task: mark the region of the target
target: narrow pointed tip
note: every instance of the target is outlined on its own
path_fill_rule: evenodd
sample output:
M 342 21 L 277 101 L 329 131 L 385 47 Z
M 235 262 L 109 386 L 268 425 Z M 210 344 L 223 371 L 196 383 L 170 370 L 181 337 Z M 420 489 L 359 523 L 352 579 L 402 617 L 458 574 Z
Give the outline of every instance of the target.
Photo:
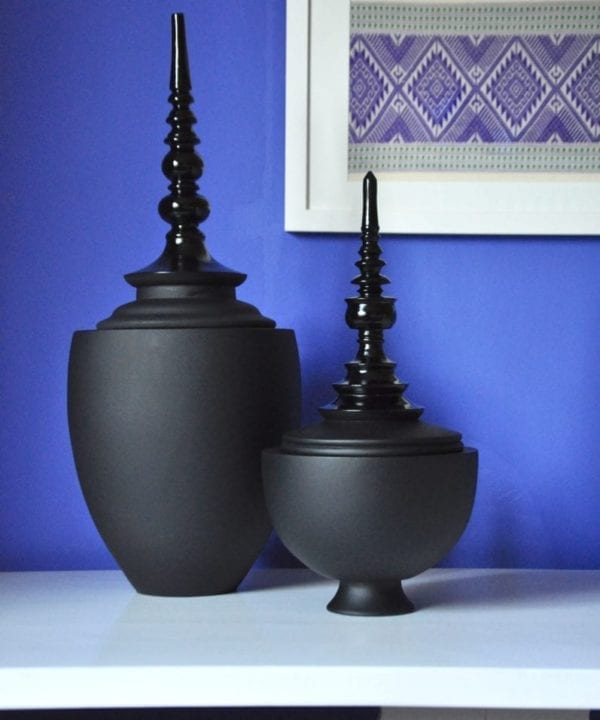
M 172 55 L 170 87 L 172 91 L 189 91 L 191 86 L 186 39 L 184 13 L 173 13 L 171 17 L 172 23 Z
M 362 226 L 363 232 L 377 233 L 379 226 L 378 219 L 377 196 L 377 180 L 373 172 L 369 171 L 364 177 L 363 182 L 363 203 Z

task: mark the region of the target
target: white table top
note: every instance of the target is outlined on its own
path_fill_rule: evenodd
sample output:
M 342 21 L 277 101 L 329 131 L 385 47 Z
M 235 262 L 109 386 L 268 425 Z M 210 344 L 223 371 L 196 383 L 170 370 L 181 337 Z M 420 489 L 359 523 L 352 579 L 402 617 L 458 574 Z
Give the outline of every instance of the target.
M 236 706 L 366 706 L 600 709 L 600 571 L 431 570 L 404 584 L 418 611 L 411 615 L 386 618 L 355 618 L 328 613 L 324 608 L 336 586 L 306 571 L 254 570 L 238 592 L 230 595 L 184 599 L 157 598 L 137 595 L 119 571 L 0 573 L 0 708 Z

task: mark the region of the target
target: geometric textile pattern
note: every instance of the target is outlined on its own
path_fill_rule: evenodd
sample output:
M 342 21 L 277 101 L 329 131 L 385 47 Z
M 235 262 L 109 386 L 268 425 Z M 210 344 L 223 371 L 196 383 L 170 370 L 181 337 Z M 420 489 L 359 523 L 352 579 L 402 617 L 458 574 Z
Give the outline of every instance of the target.
M 434 41 L 402 85 L 412 105 L 432 132 L 433 136 L 438 137 L 456 115 L 469 95 L 471 88 L 470 84 L 439 41 Z
M 488 3 L 453 4 L 352 3 L 350 48 L 349 171 L 418 169 L 600 172 L 600 2 Z
M 596 40 L 578 64 L 571 72 L 564 84 L 564 94 L 573 111 L 577 116 L 584 123 L 590 134 L 597 141 L 600 136 L 600 40 Z
M 393 90 L 393 85 L 388 79 L 386 73 L 382 71 L 381 66 L 358 37 L 351 47 L 350 88 L 350 110 L 351 120 L 355 135 L 360 138 L 373 124 L 380 110 L 388 99 Z

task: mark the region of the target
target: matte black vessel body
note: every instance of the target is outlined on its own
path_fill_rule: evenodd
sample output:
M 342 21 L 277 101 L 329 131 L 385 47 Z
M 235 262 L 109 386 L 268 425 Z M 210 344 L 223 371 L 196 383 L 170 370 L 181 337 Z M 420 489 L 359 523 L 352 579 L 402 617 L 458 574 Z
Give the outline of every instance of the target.
M 308 567 L 325 576 L 340 581 L 339 591 L 328 609 L 346 614 L 367 615 L 401 614 L 412 610 L 412 604 L 404 595 L 399 581 L 412 577 L 437 564 L 457 542 L 469 519 L 474 500 L 477 474 L 477 450 L 466 448 L 458 453 L 430 455 L 396 456 L 297 455 L 270 448 L 263 453 L 263 474 L 268 508 L 278 535 L 289 550 Z
M 279 441 L 282 431 L 298 424 L 299 372 L 295 339 L 292 331 L 255 328 L 183 329 L 137 329 L 81 331 L 74 334 L 69 371 L 69 417 L 73 450 L 80 482 L 89 509 L 102 538 L 133 586 L 141 593 L 160 595 L 203 595 L 233 591 L 250 568 L 268 538 L 271 527 L 263 497 L 260 474 L 260 450 Z

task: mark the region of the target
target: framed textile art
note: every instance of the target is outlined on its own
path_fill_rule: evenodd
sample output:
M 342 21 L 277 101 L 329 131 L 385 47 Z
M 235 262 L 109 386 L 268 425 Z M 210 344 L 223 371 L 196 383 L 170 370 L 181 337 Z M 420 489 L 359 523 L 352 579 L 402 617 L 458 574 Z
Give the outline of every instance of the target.
M 380 180 L 379 201 L 383 232 L 409 234 L 600 235 L 600 0 L 472 0 L 467 2 L 418 0 L 287 0 L 286 139 L 285 227 L 289 231 L 356 232 L 363 174 L 372 169 Z

